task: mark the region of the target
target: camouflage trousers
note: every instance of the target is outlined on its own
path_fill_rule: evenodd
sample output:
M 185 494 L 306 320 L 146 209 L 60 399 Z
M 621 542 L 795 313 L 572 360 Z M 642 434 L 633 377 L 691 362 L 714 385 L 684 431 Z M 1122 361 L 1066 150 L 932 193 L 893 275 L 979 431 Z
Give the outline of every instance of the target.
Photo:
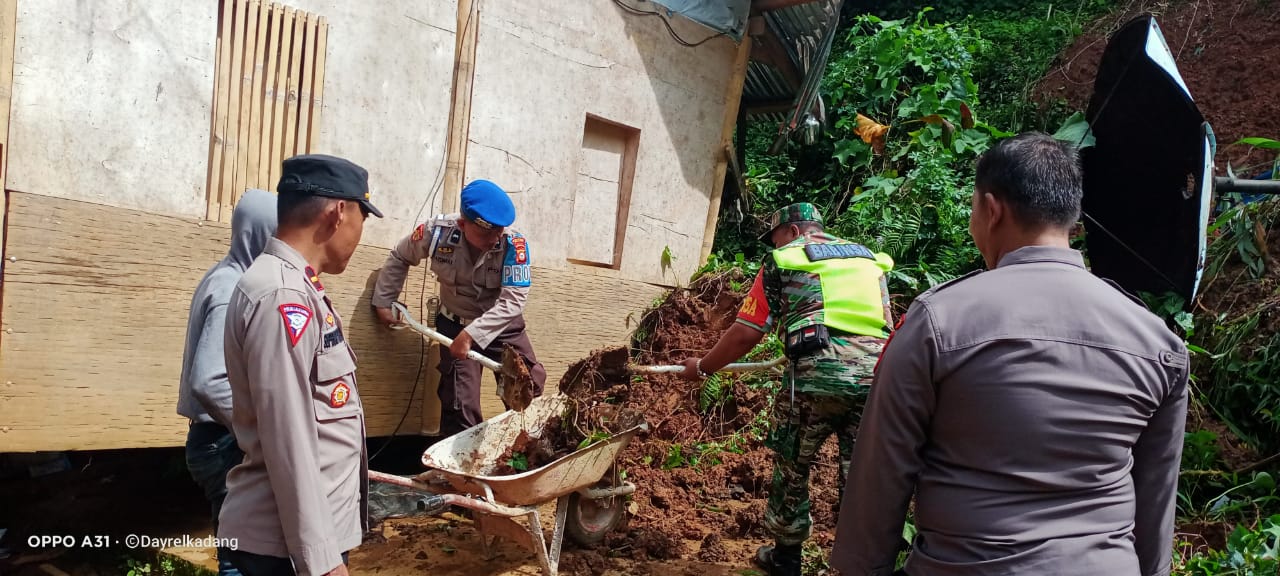
M 839 446 L 839 491 L 835 505 L 838 509 L 848 472 L 857 430 L 869 390 L 869 378 L 853 376 L 852 372 L 861 372 L 862 359 L 844 360 L 840 367 L 830 360 L 806 370 L 804 362 L 797 362 L 794 398 L 790 386 L 785 381 L 775 405 L 776 423 L 766 443 L 775 453 L 773 476 L 763 525 L 773 536 L 777 544 L 785 546 L 802 544 L 810 536 L 812 524 L 809 484 L 811 468 L 819 450 L 828 437 L 835 433 Z M 812 392 L 814 378 L 824 380 L 823 392 Z M 840 378 L 840 385 L 834 385 L 833 378 Z

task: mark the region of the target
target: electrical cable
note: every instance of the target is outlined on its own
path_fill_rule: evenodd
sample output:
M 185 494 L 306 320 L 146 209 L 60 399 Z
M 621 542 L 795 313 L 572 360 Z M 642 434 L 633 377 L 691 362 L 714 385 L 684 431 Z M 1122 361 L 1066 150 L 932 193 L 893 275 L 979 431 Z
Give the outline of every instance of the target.
M 718 32 L 696 42 L 690 42 L 681 37 L 674 29 L 664 14 L 658 11 L 651 11 L 643 10 L 630 6 L 619 0 L 613 0 L 616 5 L 625 10 L 633 14 L 645 16 L 657 16 L 663 23 L 670 35 L 675 39 L 677 43 L 690 48 L 699 46 L 711 40 L 727 34 Z
M 427 350 L 427 343 L 423 338 L 420 343 L 420 353 L 417 371 L 414 378 L 414 383 L 404 411 L 392 433 L 384 443 L 369 459 L 370 464 L 385 450 L 398 435 L 412 408 L 412 402 L 421 381 Z M 423 210 L 434 201 L 442 187 L 443 181 L 443 170 L 447 153 L 447 149 L 442 156 L 430 191 L 420 206 L 413 222 L 420 221 Z M 422 286 L 419 298 L 419 317 L 424 316 L 422 305 L 429 273 L 429 267 L 424 266 Z
M 412 408 L 412 402 L 416 394 L 421 379 L 426 356 L 427 345 L 426 340 L 420 338 L 420 355 L 416 374 L 413 381 L 414 383 L 404 411 L 397 425 L 390 436 L 378 450 L 368 459 L 371 464 L 392 442 L 397 436 L 408 415 Z M 424 266 L 424 275 L 422 288 L 419 300 L 420 304 L 425 295 L 426 279 L 426 269 Z M 420 305 L 420 316 L 421 314 L 421 303 Z
M 1130 246 L 1091 215 L 1082 209 L 1081 215 L 1128 252 L 1140 262 L 1157 275 L 1176 291 L 1181 288 L 1166 275 L 1160 269 L 1138 253 L 1138 251 Z M 1122 83 L 1136 61 L 1143 56 L 1139 55 L 1130 59 L 1125 65 L 1116 81 L 1107 94 L 1094 117 L 1095 124 L 1102 117 Z M 1077 151 L 1087 138 L 1092 132 L 1091 124 L 1082 135 L 1076 145 Z

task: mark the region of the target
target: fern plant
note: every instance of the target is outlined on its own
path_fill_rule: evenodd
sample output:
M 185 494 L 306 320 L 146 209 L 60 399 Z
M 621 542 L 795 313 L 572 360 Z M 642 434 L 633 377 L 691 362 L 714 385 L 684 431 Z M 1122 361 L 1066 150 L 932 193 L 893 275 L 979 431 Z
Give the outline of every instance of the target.
M 703 384 L 699 392 L 699 410 L 704 413 L 724 403 L 732 389 L 732 381 L 726 379 L 717 373 L 711 375 L 703 381 Z

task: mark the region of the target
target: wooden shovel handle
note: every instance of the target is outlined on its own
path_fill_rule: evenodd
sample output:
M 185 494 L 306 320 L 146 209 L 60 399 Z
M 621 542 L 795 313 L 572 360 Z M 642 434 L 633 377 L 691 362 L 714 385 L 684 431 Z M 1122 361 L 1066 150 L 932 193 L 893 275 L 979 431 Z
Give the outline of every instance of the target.
M 454 343 L 452 339 L 416 321 L 409 312 L 405 306 L 398 302 L 393 302 L 392 307 L 398 315 L 402 323 L 426 338 L 440 343 L 446 347 L 450 347 Z M 480 363 L 485 367 L 494 371 L 501 371 L 501 364 L 473 350 L 468 350 L 467 357 Z

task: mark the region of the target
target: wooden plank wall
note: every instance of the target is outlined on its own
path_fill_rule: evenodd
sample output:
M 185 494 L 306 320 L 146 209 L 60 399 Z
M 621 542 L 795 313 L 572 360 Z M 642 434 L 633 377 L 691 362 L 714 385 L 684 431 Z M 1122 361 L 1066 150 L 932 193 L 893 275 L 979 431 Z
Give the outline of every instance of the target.
M 8 249 L 3 286 L 0 350 L 0 452 L 126 448 L 182 445 L 187 421 L 174 413 L 190 296 L 203 271 L 226 254 L 227 226 L 33 194 L 10 192 Z M 535 268 L 533 295 L 527 311 L 530 335 L 554 385 L 569 363 L 606 344 L 625 342 L 627 313 L 645 308 L 662 288 L 601 275 Z M 403 415 L 420 359 L 420 338 L 409 331 L 388 331 L 375 324 L 368 305 L 376 274 L 387 254 L 385 247 L 361 246 L 345 274 L 323 280 L 346 322 L 349 339 L 360 356 L 358 377 L 367 408 L 369 436 L 389 435 Z M 421 382 L 400 434 L 414 434 L 419 428 L 426 371 L 435 368 L 424 364 Z M 414 268 L 402 299 L 414 307 L 423 288 L 423 268 Z M 485 379 L 486 414 L 497 412 L 491 379 Z
M 274 191 L 279 175 L 279 164 L 287 157 L 310 152 L 316 143 L 323 101 L 324 64 L 327 50 L 328 24 L 325 18 L 263 0 L 223 0 L 218 40 L 208 186 L 208 208 L 205 216 L 210 220 L 228 221 L 235 202 L 249 187 Z

